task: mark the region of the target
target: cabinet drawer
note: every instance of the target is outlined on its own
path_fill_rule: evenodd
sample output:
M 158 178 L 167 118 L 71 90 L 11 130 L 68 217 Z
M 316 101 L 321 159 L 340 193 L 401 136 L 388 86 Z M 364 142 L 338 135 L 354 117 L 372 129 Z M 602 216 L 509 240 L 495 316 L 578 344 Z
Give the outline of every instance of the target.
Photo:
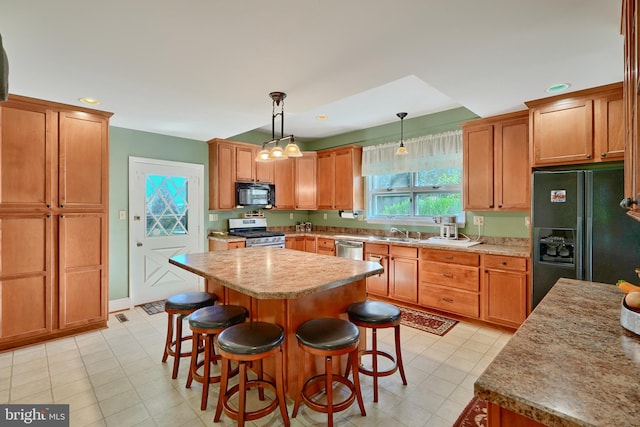
M 430 249 L 423 248 L 421 251 L 420 256 L 422 260 L 442 262 L 451 264 L 458 264 L 472 266 L 479 266 L 479 255 L 471 253 L 453 251 Z
M 418 258 L 418 248 L 413 247 L 395 246 L 391 245 L 389 248 L 389 254 L 393 256 L 405 257 L 410 258 Z
M 527 258 L 505 256 L 493 255 L 484 255 L 484 267 L 490 269 L 497 269 L 519 271 L 527 271 Z
M 318 249 L 326 249 L 333 250 L 335 246 L 335 242 L 334 239 L 326 238 L 322 238 L 318 237 L 317 240 L 317 245 Z
M 475 267 L 465 266 L 452 264 L 448 264 L 426 261 L 421 261 L 420 266 L 420 281 L 425 283 L 439 285 L 476 292 L 479 292 L 479 270 Z
M 422 285 L 419 288 L 419 304 L 441 310 L 456 313 L 467 316 L 479 318 L 479 294 L 434 286 Z
M 385 244 L 371 243 L 365 243 L 364 246 L 364 252 L 367 253 L 384 254 L 388 254 L 389 252 L 389 245 Z

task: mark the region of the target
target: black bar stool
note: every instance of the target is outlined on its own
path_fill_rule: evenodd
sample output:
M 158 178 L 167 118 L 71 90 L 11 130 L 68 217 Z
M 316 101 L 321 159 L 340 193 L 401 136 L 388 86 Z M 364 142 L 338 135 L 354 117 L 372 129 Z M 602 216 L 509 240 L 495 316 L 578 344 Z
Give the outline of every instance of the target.
M 285 426 L 291 426 L 287 411 L 284 390 L 283 361 L 282 344 L 284 340 L 284 329 L 276 324 L 264 322 L 247 322 L 228 327 L 218 334 L 216 339 L 222 361 L 222 370 L 218 402 L 213 422 L 219 422 L 223 410 L 227 416 L 237 421 L 239 427 L 244 426 L 245 421 L 251 421 L 264 417 L 279 408 Z M 258 388 L 260 401 L 264 400 L 264 388 L 272 391 L 275 395 L 269 404 L 259 409 L 252 411 L 246 411 L 246 391 L 253 388 Z M 262 368 L 262 363 L 264 359 L 275 355 L 275 378 L 273 382 L 264 379 Z M 237 362 L 239 367 L 239 383 L 229 388 L 228 383 L 230 375 L 232 361 Z M 247 364 L 251 364 L 257 375 L 257 379 L 248 381 L 247 372 Z M 228 402 L 236 394 L 238 394 L 238 410 L 233 409 Z
M 298 387 L 292 417 L 295 418 L 302 400 L 312 410 L 328 414 L 328 426 L 333 426 L 333 413 L 347 409 L 357 399 L 361 414 L 366 416 L 360 385 L 358 371 L 358 361 L 359 329 L 351 322 L 336 318 L 316 318 L 308 321 L 299 326 L 296 332 L 299 347 L 302 351 L 325 358 L 325 372 L 304 380 L 304 354 L 299 354 L 298 381 Z M 353 365 L 353 382 L 348 377 L 333 373 L 333 358 L 346 354 Z M 349 395 L 339 403 L 333 403 L 333 385 L 334 381 L 345 385 L 349 390 Z M 327 403 L 319 403 L 319 399 L 313 399 L 313 394 L 317 390 L 311 386 L 319 382 L 323 382 Z
M 373 377 L 374 391 L 374 402 L 378 402 L 378 378 L 391 375 L 399 369 L 403 384 L 407 385 L 402 359 L 400 341 L 400 330 L 401 312 L 399 308 L 391 304 L 377 301 L 366 301 L 353 303 L 348 307 L 347 311 L 350 321 L 358 326 L 370 329 L 372 330 L 371 348 L 360 353 L 371 355 L 372 361 L 372 366 L 370 370 L 360 365 L 360 373 Z M 383 328 L 390 328 L 394 327 L 395 339 L 395 357 L 388 353 L 378 349 L 377 344 L 377 330 Z M 388 359 L 393 363 L 393 367 L 383 371 L 378 370 L 378 355 Z M 350 364 L 348 361 L 347 365 L 346 376 L 350 369 Z
M 214 305 L 217 299 L 216 295 L 205 292 L 189 292 L 174 295 L 168 298 L 165 303 L 165 310 L 168 314 L 168 323 L 166 341 L 162 360 L 163 364 L 167 360 L 168 356 L 174 357 L 172 379 L 177 378 L 180 358 L 191 356 L 191 352 L 181 352 L 181 345 L 183 341 L 191 340 L 193 336 L 182 337 L 182 322 L 184 318 L 196 310 L 208 306 Z M 174 316 L 177 316 L 175 322 L 175 338 L 174 335 Z
M 201 410 L 205 410 L 207 405 L 209 384 L 220 382 L 221 375 L 211 376 L 211 363 L 216 364 L 222 357 L 215 354 L 214 343 L 214 337 L 228 327 L 244 322 L 249 313 L 244 307 L 235 305 L 213 305 L 196 310 L 189 317 L 189 325 L 193 335 L 190 369 L 185 388 L 190 388 L 193 380 L 202 384 Z M 204 348 L 204 357 L 202 361 L 198 361 L 199 348 Z M 197 373 L 200 367 L 204 367 L 202 374 Z

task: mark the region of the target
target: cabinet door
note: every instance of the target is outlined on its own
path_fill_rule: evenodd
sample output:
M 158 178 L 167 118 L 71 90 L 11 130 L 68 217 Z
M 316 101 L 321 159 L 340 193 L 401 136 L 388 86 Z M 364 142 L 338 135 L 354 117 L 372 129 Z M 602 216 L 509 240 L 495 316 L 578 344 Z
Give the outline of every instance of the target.
M 596 159 L 601 160 L 615 160 L 624 158 L 624 133 L 623 106 L 622 92 L 620 92 L 597 100 L 595 106 L 595 120 L 598 125 L 595 135 L 595 146 L 594 148 Z
M 304 152 L 303 157 L 295 158 L 295 209 L 306 210 L 317 210 L 316 187 L 317 174 L 316 167 L 317 158 L 315 153 L 310 153 Z
M 322 153 L 317 155 L 317 205 L 318 209 L 335 209 L 334 198 L 335 172 L 335 156 L 331 153 Z
M 296 249 L 296 238 L 294 237 L 285 237 L 285 248 L 288 249 Z
M 530 175 L 528 133 L 528 118 L 498 122 L 495 126 L 495 139 L 496 159 L 495 174 L 495 203 L 497 208 L 501 210 L 528 210 L 530 206 Z
M 286 160 L 277 161 L 273 162 L 254 162 L 257 155 L 260 150 L 257 148 L 252 150 L 252 160 L 255 166 L 255 181 L 262 183 L 275 183 L 275 169 L 278 163 Z
M 294 187 L 295 183 L 294 178 L 294 169 L 295 163 L 293 158 L 289 158 L 269 163 L 273 166 L 274 172 L 274 180 L 276 195 L 275 208 L 289 210 L 294 209 Z
M 52 204 L 52 186 L 57 186 L 57 180 L 53 180 L 52 155 L 57 152 L 57 114 L 42 106 L 9 101 L 0 105 L 0 209 L 45 209 Z
M 389 292 L 391 297 L 400 300 L 408 302 L 417 303 L 418 297 L 418 248 L 391 246 L 389 248 L 390 257 L 389 280 Z
M 59 217 L 59 325 L 61 329 L 82 325 L 101 320 L 106 320 L 108 292 L 106 285 L 106 255 L 107 251 L 106 238 L 106 222 L 104 214 L 66 214 Z
M 220 210 L 227 209 L 233 209 L 235 206 L 235 174 L 234 170 L 235 158 L 235 146 L 224 143 L 219 143 L 218 145 L 210 148 L 216 151 L 216 157 L 213 163 L 217 169 L 217 182 L 210 181 L 210 195 L 213 189 L 213 195 L 212 200 L 216 202 L 211 208 Z
M 304 241 L 304 251 L 312 253 L 316 253 L 316 241 L 315 237 L 309 236 L 305 236 Z
M 108 120 L 100 116 L 95 116 L 85 113 L 61 112 L 59 116 L 59 126 L 60 130 L 59 141 L 59 207 L 67 209 L 104 209 L 108 204 Z
M 0 349 L 3 349 L 2 344 L 13 339 L 32 337 L 50 332 L 52 328 L 53 313 L 52 308 L 52 279 L 51 264 L 52 218 L 44 215 L 15 216 L 7 215 L 0 215 L 0 281 Z
M 343 151 L 335 152 L 334 167 L 334 209 L 341 209 L 348 210 L 353 209 L 354 203 L 354 199 L 353 195 L 354 187 L 353 156 L 353 153 L 350 149 Z
M 369 253 L 366 258 L 367 261 L 377 262 L 384 268 L 384 272 L 377 275 L 367 277 L 366 284 L 367 292 L 375 295 L 388 296 L 389 291 L 388 288 L 388 256 L 385 254 L 377 254 Z
M 255 179 L 254 167 L 255 159 L 254 151 L 252 147 L 241 146 L 237 146 L 235 152 L 235 180 L 240 181 L 253 182 Z
M 492 125 L 481 125 L 463 129 L 463 143 L 464 147 L 463 160 L 464 176 L 463 193 L 464 209 L 473 210 L 484 210 L 493 209 L 494 205 L 494 159 L 494 129 Z
M 527 274 L 523 273 L 493 270 L 485 270 L 486 296 L 486 320 L 508 326 L 517 328 L 526 319 L 527 313 Z
M 543 107 L 531 109 L 530 115 L 532 130 L 533 166 L 540 166 L 558 164 L 583 163 L 593 160 L 593 102 L 590 98 L 568 102 L 563 102 Z

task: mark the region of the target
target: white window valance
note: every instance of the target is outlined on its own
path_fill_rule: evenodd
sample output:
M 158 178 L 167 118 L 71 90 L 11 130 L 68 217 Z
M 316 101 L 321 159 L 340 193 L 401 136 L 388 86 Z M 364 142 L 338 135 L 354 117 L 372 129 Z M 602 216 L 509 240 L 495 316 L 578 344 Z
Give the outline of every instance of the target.
M 404 144 L 408 151 L 408 155 L 400 156 L 394 155 L 401 141 L 363 147 L 362 168 L 362 174 L 366 176 L 375 175 L 383 175 L 408 172 L 414 172 L 425 169 L 444 168 L 462 168 L 462 155 L 463 151 L 462 130 L 422 136 L 406 140 Z

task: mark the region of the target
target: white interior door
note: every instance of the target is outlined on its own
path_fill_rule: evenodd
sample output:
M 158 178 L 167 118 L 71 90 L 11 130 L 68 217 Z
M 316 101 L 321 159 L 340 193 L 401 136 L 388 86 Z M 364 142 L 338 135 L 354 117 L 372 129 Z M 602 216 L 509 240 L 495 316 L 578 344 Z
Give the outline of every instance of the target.
M 176 293 L 204 290 L 204 280 L 194 274 L 169 264 L 168 259 L 177 255 L 186 253 L 203 252 L 204 224 L 203 209 L 204 191 L 203 187 L 204 169 L 203 165 L 129 157 L 129 196 L 130 292 L 132 303 L 136 305 L 164 299 Z

